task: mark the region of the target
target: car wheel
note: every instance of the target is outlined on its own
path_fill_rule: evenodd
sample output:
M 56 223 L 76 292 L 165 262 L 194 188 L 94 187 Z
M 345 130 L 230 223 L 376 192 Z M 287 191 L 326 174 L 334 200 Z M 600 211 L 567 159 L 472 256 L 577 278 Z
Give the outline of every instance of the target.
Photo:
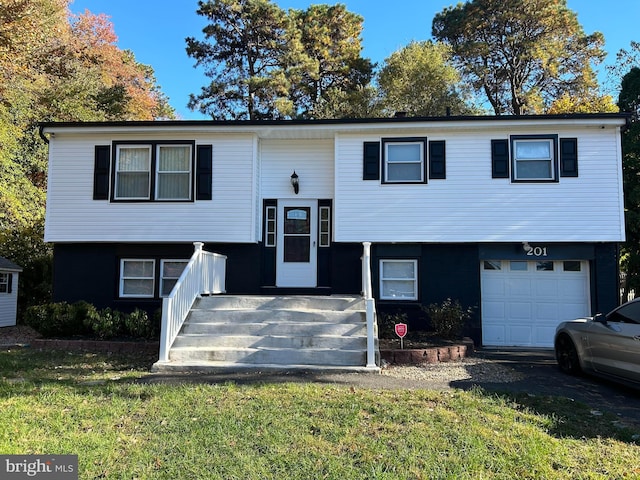
M 566 373 L 575 375 L 581 372 L 578 354 L 575 345 L 569 336 L 565 335 L 562 335 L 557 338 L 555 349 L 557 362 L 561 370 Z

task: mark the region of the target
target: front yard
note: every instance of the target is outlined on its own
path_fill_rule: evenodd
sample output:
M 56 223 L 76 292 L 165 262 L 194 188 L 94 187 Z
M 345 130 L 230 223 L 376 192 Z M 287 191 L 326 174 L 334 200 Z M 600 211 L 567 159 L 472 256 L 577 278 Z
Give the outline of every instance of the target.
M 287 478 L 291 479 L 334 478 L 348 479 L 397 478 L 509 478 L 640 478 L 638 432 L 616 426 L 615 418 L 589 415 L 589 408 L 561 398 L 500 396 L 481 391 L 376 390 L 316 383 L 214 384 L 155 384 L 142 382 L 153 359 L 19 349 L 0 352 L 0 451 L 4 454 L 78 454 L 81 478 L 132 478 L 205 479 Z

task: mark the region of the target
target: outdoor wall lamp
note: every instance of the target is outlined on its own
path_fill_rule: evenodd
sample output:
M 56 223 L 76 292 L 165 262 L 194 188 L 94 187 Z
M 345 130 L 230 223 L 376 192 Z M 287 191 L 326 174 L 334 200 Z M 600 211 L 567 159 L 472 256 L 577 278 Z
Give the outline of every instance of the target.
M 295 171 L 294 169 L 294 171 L 290 178 L 291 184 L 293 187 L 295 194 L 298 194 L 299 190 L 299 178 Z
M 522 243 L 523 249 L 524 251 L 529 252 L 531 250 L 531 246 L 530 246 L 529 242 L 526 241 Z

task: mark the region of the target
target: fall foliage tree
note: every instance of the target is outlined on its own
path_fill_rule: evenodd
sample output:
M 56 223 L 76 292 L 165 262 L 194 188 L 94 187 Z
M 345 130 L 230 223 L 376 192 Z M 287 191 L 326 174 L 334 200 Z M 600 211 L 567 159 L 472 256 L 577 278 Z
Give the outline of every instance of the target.
M 43 242 L 42 236 L 45 202 L 47 167 L 47 146 L 38 133 L 38 123 L 44 121 L 145 120 L 160 118 L 172 118 L 175 114 L 157 85 L 151 68 L 136 61 L 133 53 L 118 49 L 112 25 L 104 15 L 94 15 L 89 12 L 73 17 L 68 8 L 70 0 L 5 0 L 0 3 L 0 254 L 17 262 L 25 269 L 19 280 L 29 288 L 20 288 L 19 308 L 23 308 L 27 291 L 46 302 L 42 281 L 51 248 Z
M 555 100 L 566 96 L 587 99 L 597 96 L 598 86 L 593 66 L 601 62 L 606 54 L 603 50 L 604 39 L 601 33 L 585 34 L 574 12 L 568 9 L 565 0 L 472 0 L 445 9 L 433 18 L 432 33 L 434 38 L 451 46 L 454 59 L 464 75 L 476 90 L 484 94 L 497 115 L 546 113 Z M 586 103 L 579 100 L 571 102 L 578 105 Z

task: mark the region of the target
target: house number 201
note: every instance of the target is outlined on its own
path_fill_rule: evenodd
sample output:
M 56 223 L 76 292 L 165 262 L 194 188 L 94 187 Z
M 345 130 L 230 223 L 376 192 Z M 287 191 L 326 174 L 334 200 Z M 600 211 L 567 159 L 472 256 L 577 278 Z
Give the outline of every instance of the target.
M 535 247 L 529 246 L 527 249 L 526 255 L 529 256 L 542 257 L 546 257 L 547 255 L 547 247 Z

